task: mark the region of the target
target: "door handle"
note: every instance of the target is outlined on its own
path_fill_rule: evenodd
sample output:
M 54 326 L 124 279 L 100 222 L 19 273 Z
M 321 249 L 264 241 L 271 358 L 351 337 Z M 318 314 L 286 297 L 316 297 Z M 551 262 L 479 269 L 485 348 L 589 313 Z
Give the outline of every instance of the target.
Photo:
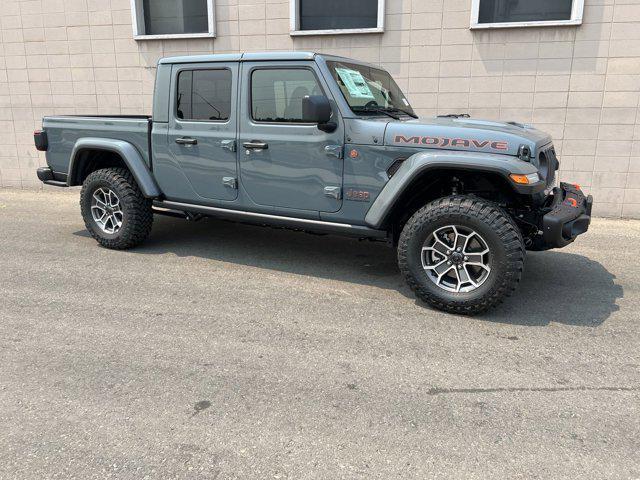
M 243 147 L 250 150 L 253 149 L 268 149 L 268 144 L 260 141 L 254 140 L 251 141 L 243 143 Z
M 180 138 L 176 138 L 175 143 L 182 145 L 196 145 L 197 143 L 197 139 L 193 138 L 184 137 Z

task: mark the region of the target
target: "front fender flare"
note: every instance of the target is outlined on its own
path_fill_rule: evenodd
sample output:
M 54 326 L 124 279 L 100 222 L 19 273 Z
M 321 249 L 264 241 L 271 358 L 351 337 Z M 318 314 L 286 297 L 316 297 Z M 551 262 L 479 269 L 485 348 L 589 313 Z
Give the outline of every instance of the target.
M 85 149 L 110 151 L 118 154 L 123 160 L 132 174 L 144 196 L 148 198 L 156 198 L 161 195 L 161 191 L 159 187 L 147 165 L 138 151 L 131 143 L 121 140 L 106 138 L 99 138 L 85 137 L 77 140 L 73 148 L 71 155 L 67 180 L 69 186 L 76 185 L 75 176 L 79 154 Z
M 435 150 L 433 151 L 422 151 L 413 155 L 403 162 L 398 170 L 384 187 L 366 214 L 365 221 L 368 226 L 378 229 L 382 227 L 388 215 L 401 195 L 412 183 L 419 176 L 427 172 L 441 169 L 497 173 L 507 179 L 517 193 L 524 194 L 532 194 L 545 189 L 545 183 L 541 180 L 535 184 L 527 185 L 516 185 L 508 179 L 510 174 L 521 174 L 525 175 L 537 172 L 536 166 L 512 156 L 479 152 L 468 152 Z

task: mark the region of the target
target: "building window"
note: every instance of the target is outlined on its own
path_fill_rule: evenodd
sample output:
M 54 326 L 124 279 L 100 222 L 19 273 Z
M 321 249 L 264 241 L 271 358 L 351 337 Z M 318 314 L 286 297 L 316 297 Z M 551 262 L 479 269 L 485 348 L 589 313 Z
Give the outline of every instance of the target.
M 131 0 L 134 38 L 138 40 L 153 39 L 215 37 L 214 26 L 214 15 L 213 0 Z
M 189 70 L 181 71 L 178 76 L 178 89 L 176 117 L 182 120 L 211 121 L 225 121 L 229 119 L 231 110 L 232 86 L 232 75 L 229 69 L 203 70 Z
M 322 95 L 322 90 L 312 70 L 300 69 L 258 69 L 253 71 L 251 79 L 251 105 L 252 117 L 255 121 L 264 122 L 293 123 L 304 123 L 302 107 L 302 101 L 305 96 Z
M 290 35 L 348 34 L 353 33 L 378 33 L 384 31 L 384 11 L 385 0 L 290 0 Z
M 471 29 L 490 28 L 502 28 L 536 26 L 578 25 L 582 23 L 584 0 L 472 0 Z

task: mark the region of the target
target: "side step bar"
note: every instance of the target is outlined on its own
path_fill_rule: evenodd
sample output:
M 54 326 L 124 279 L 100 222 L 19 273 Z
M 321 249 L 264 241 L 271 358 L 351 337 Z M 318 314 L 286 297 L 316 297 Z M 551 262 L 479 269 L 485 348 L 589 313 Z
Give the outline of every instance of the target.
M 173 211 L 192 212 L 214 217 L 241 222 L 261 225 L 276 226 L 300 230 L 351 236 L 362 238 L 381 239 L 387 239 L 387 231 L 377 230 L 363 226 L 309 219 L 290 217 L 268 214 L 197 205 L 171 201 L 161 201 L 157 200 L 152 203 L 154 207 Z

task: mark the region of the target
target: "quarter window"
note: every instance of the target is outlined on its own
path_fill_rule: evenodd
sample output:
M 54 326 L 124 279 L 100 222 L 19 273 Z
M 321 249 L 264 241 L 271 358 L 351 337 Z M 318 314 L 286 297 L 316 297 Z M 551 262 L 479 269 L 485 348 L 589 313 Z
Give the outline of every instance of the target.
M 232 84 L 232 75 L 230 70 L 225 69 L 217 70 L 188 70 L 180 72 L 178 77 L 177 104 L 176 116 L 180 119 L 206 121 L 224 121 L 229 119 L 231 110 Z
M 553 25 L 576 25 L 581 23 L 584 5 L 584 0 L 538 0 L 534 1 L 518 0 L 473 0 L 471 26 L 473 28 L 486 28 Z
M 302 112 L 302 101 L 305 96 L 321 95 L 322 91 L 312 71 L 307 69 L 259 69 L 253 71 L 251 78 L 251 104 L 252 118 L 257 121 L 266 122 L 280 122 L 287 123 L 304 122 Z
M 170 38 L 199 37 L 214 36 L 213 0 L 132 0 L 132 12 L 134 28 L 134 38 L 139 39 Z
M 291 35 L 307 35 L 353 33 L 382 32 L 384 19 L 384 0 L 291 0 Z

